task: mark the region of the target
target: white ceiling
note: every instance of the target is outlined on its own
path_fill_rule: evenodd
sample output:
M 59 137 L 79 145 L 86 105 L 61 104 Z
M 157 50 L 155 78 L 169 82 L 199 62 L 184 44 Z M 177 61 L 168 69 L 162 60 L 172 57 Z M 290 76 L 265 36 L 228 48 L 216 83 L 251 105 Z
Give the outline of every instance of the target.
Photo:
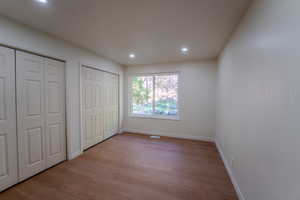
M 0 0 L 0 13 L 4 15 L 42 31 L 49 33 L 72 43 L 90 50 L 97 54 L 111 59 L 121 64 L 128 65 L 162 63 L 178 61 L 191 60 L 208 59 L 217 57 L 222 49 L 240 18 L 249 4 L 250 0 L 47 0 L 50 2 L 44 5 L 33 0 Z M 186 55 L 180 55 L 180 49 L 183 45 L 190 48 L 190 52 Z M 136 53 L 136 59 L 130 60 L 128 56 L 130 52 Z

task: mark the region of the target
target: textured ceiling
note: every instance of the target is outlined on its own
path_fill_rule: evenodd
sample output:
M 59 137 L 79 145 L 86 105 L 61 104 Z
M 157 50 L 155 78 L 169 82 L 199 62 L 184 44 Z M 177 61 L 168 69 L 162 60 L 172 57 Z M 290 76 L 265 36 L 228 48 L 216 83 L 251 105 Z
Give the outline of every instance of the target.
M 8 17 L 42 31 L 49 33 L 65 40 L 94 52 L 99 55 L 109 58 L 121 64 L 128 65 L 162 63 L 178 61 L 208 59 L 217 57 L 222 49 L 240 18 L 249 4 L 250 0 L 122 0 L 48 0 L 49 4 L 41 4 L 34 0 L 0 0 L 0 14 Z M 185 46 L 190 47 L 190 52 L 186 55 L 180 54 L 180 47 Z M 133 51 L 136 55 L 136 59 L 130 60 L 127 55 Z

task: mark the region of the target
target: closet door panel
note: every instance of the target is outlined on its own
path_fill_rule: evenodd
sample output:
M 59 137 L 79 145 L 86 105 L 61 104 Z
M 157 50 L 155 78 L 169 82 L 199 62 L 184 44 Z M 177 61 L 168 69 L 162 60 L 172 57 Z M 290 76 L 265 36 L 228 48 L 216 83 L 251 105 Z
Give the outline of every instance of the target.
M 18 118 L 18 136 L 19 158 L 19 177 L 21 181 L 45 169 L 46 165 L 45 152 L 45 129 L 44 125 L 45 121 L 44 98 L 44 61 L 41 57 L 22 52 L 17 51 L 16 57 L 17 81 L 17 106 L 18 110 L 17 114 Z
M 96 76 L 93 70 L 91 69 L 86 68 L 82 68 L 82 87 L 83 93 L 82 91 L 83 97 L 82 96 L 83 104 L 83 121 L 84 125 L 83 126 L 83 131 L 85 132 L 84 139 L 85 143 L 83 148 L 87 148 L 95 144 L 96 128 L 96 121 L 95 110 L 97 98 L 95 80 L 96 82 Z
M 103 86 L 102 87 L 103 81 L 103 72 L 98 70 L 94 70 L 95 72 L 96 77 L 95 78 L 95 88 L 96 86 L 95 92 L 96 96 L 95 111 L 95 118 L 96 126 L 95 128 L 96 130 L 94 139 L 95 145 L 103 140 L 103 107 L 102 96 L 103 96 L 102 92 Z
M 103 86 L 104 88 L 103 92 L 104 98 L 104 137 L 105 139 L 109 138 L 111 134 L 110 133 L 109 127 L 110 121 L 110 103 L 111 103 L 109 95 L 110 95 L 110 77 L 109 79 L 110 74 L 106 73 L 105 72 L 103 78 L 104 82 Z
M 113 74 L 107 73 L 105 73 L 104 80 L 104 91 L 105 99 L 104 120 L 104 132 L 105 138 L 108 138 L 112 136 L 118 132 L 118 113 L 119 115 L 118 106 L 118 76 Z
M 48 168 L 66 159 L 66 148 L 65 125 L 65 83 L 64 63 L 57 61 L 49 59 L 45 59 L 45 110 L 46 116 L 45 120 L 46 140 L 46 146 L 47 168 Z
M 114 134 L 118 133 L 119 125 L 118 127 L 119 121 L 119 93 L 118 95 L 119 89 L 119 77 L 116 75 L 113 76 L 112 85 L 112 111 L 113 109 L 112 116 L 112 134 Z
M 2 47 L 0 47 L 0 191 L 1 191 L 12 185 L 17 183 L 18 179 L 17 174 L 17 144 L 16 129 L 16 125 L 15 92 L 15 67 L 14 50 Z
M 85 149 L 102 141 L 103 139 L 103 105 L 104 107 L 103 99 L 104 95 L 103 94 L 103 72 L 101 71 L 83 67 L 82 70 L 82 83 L 83 105 L 82 115 L 83 117 L 83 129 L 85 141 L 84 149 Z
M 85 149 L 100 142 L 105 139 L 110 137 L 118 132 L 118 113 L 119 115 L 118 106 L 118 76 L 113 74 L 90 68 L 86 67 L 81 67 L 81 87 L 82 115 L 81 113 L 82 118 L 83 144 L 83 148 Z

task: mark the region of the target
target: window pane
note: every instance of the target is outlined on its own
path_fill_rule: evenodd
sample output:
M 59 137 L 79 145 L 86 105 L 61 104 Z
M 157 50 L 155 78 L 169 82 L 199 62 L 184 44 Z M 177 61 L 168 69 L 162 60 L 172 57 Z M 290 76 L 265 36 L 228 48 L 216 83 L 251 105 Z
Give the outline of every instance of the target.
M 176 74 L 172 75 L 159 75 L 155 76 L 155 114 L 171 116 L 177 115 L 178 113 L 178 96 L 177 92 L 178 90 L 178 76 L 179 75 Z
M 133 77 L 132 84 L 132 113 L 135 114 L 152 114 L 153 91 L 153 77 L 151 76 L 140 76 L 138 77 Z

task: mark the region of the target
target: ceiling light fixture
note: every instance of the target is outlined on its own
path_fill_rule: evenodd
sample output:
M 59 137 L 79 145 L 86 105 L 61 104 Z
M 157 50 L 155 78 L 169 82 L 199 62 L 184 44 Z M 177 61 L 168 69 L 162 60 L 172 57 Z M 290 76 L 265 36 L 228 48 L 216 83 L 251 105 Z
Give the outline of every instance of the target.
M 182 47 L 181 50 L 181 52 L 185 54 L 186 53 L 190 50 L 186 47 Z
M 41 3 L 45 3 L 44 4 L 48 3 L 48 0 L 35 0 Z
M 129 58 L 131 58 L 131 59 L 135 58 L 135 54 L 131 53 L 130 55 L 129 53 Z

